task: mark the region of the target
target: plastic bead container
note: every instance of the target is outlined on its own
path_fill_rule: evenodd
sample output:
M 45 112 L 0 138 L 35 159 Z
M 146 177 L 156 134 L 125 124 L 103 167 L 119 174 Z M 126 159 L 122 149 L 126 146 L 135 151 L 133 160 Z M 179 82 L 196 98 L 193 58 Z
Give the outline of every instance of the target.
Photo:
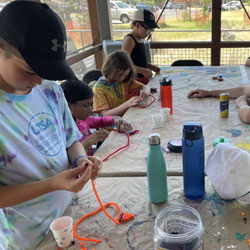
M 157 216 L 155 221 L 154 250 L 203 250 L 203 238 L 202 238 L 204 230 L 202 222 L 199 214 L 196 210 L 191 207 L 184 205 L 173 205 L 175 206 L 170 206 L 162 210 Z

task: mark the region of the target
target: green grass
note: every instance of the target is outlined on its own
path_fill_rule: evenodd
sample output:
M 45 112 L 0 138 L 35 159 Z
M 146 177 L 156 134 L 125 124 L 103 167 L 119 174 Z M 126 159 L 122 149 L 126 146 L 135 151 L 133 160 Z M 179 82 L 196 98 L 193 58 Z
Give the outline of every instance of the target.
M 159 32 L 154 32 L 152 37 L 153 41 L 211 41 L 211 32 Z M 200 24 L 195 22 L 195 18 L 193 15 L 191 21 L 187 21 L 183 20 L 182 15 L 178 14 L 178 19 L 174 18 L 170 19 L 166 19 L 165 21 L 160 21 L 160 25 L 161 29 L 174 30 L 209 30 L 211 31 L 212 27 L 211 20 L 211 13 L 210 16 L 210 21 Z M 242 9 L 240 10 L 222 11 L 222 29 L 234 29 L 241 30 L 250 29 L 250 21 L 249 24 L 244 22 L 244 10 Z M 234 40 L 241 41 L 246 41 L 250 40 L 250 32 L 236 32 Z M 130 30 L 130 24 L 113 24 L 113 32 L 117 29 L 122 30 Z M 126 32 L 118 34 L 114 32 L 114 40 L 119 39 L 118 40 L 122 39 Z
M 181 42 L 198 41 L 211 41 L 211 31 L 212 27 L 211 18 L 211 13 L 210 15 L 209 21 L 203 24 L 195 22 L 195 17 L 193 16 L 191 21 L 185 21 L 179 14 L 178 19 L 174 18 L 159 22 L 161 29 L 172 30 L 191 30 L 188 32 L 153 32 L 152 41 L 162 41 L 166 42 L 168 41 L 172 42 L 177 41 Z M 153 53 L 153 62 L 159 65 L 169 65 L 174 60 L 178 58 L 195 58 L 202 61 L 206 65 L 210 65 L 211 54 L 209 49 L 189 49 L 185 50 L 181 49 L 167 50 L 156 49 L 152 51 Z M 250 29 L 250 20 L 248 24 L 244 22 L 244 9 L 239 10 L 227 11 L 222 11 L 221 21 L 222 19 L 222 29 L 233 30 L 243 30 Z M 221 49 L 221 63 L 227 65 L 236 65 L 243 64 L 249 55 L 250 53 L 249 48 L 236 48 L 232 49 Z M 120 32 L 114 32 L 116 29 L 123 30 L 130 30 L 130 24 L 113 24 L 113 27 L 114 40 L 122 40 L 124 36 L 128 33 L 128 31 Z M 250 32 L 234 32 L 229 32 L 232 36 L 234 41 L 250 41 Z M 222 40 L 231 40 L 226 35 L 229 33 L 222 32 Z M 192 32 L 192 30 L 207 30 L 209 32 Z

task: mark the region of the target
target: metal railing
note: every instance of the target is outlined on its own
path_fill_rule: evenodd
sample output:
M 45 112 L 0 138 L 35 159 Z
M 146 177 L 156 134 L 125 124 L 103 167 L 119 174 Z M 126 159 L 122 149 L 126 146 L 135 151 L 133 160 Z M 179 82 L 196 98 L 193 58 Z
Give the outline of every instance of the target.
M 158 29 L 160 30 L 155 30 L 154 33 L 197 33 L 203 33 L 203 32 L 207 33 L 211 33 L 211 30 L 204 29 L 192 30 L 185 29 L 183 30 L 176 30 Z M 120 30 L 113 30 L 113 40 L 122 40 L 126 34 L 127 34 L 132 31 L 130 30 L 118 29 Z M 90 33 L 91 31 L 90 29 L 82 30 L 84 29 L 81 29 L 77 30 L 67 30 L 67 32 L 72 33 L 78 33 L 80 34 L 81 48 L 84 48 L 85 46 L 84 44 L 83 33 Z M 250 29 L 239 30 L 237 29 L 223 29 L 221 30 L 222 38 L 225 37 L 222 35 L 226 33 L 230 33 L 234 32 L 236 33 L 243 32 L 250 32 Z M 229 39 L 222 39 L 225 41 L 232 41 L 232 40 L 229 36 Z M 153 41 L 152 36 L 150 40 L 151 41 Z M 235 39 L 236 36 L 232 37 Z
M 213 64 L 211 60 L 211 51 L 214 49 L 220 49 L 220 65 L 240 65 L 244 64 L 246 60 L 250 55 L 250 42 L 232 41 L 237 36 L 231 37 L 233 33 L 242 32 L 249 32 L 249 29 L 242 30 L 232 29 L 234 30 L 224 29 L 221 32 L 221 37 L 228 41 L 217 42 L 205 41 L 198 42 L 194 41 L 180 42 L 156 42 L 151 39 L 150 43 L 151 47 L 151 51 L 152 63 L 156 64 L 160 66 L 167 66 L 171 65 L 173 61 L 181 59 L 196 59 L 200 61 L 205 65 L 209 66 Z M 88 30 L 67 30 L 67 32 L 76 32 L 80 33 L 81 41 L 83 48 L 79 49 L 76 53 L 68 54 L 68 60 L 70 64 L 74 64 L 85 59 L 90 56 L 103 49 L 101 44 L 93 48 L 91 44 L 84 47 L 83 40 L 83 33 L 92 31 Z M 132 30 L 113 30 L 114 40 L 121 40 L 127 34 Z M 211 32 L 211 30 L 157 30 L 154 32 Z M 90 64 L 85 67 L 88 72 Z M 115 36 L 117 32 L 119 36 Z M 222 34 L 230 34 L 227 36 Z M 94 58 L 92 57 L 93 60 L 92 65 L 94 62 Z M 93 68 L 95 65 L 90 66 Z

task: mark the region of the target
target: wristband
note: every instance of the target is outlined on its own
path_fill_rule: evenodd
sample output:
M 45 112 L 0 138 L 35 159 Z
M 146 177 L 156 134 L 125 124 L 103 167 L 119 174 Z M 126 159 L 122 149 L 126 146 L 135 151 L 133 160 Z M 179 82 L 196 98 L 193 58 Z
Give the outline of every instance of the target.
M 87 156 L 85 155 L 79 155 L 77 156 L 76 156 L 72 162 L 72 165 L 75 169 L 77 166 L 77 161 L 81 158 L 87 158 Z

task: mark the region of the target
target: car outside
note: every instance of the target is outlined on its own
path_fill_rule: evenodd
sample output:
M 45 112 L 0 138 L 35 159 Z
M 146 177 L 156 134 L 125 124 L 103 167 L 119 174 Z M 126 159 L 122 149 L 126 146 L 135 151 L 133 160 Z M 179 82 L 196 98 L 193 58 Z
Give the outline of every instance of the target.
M 166 7 L 166 9 L 174 9 L 175 7 L 176 6 L 172 3 L 168 3 Z M 163 4 L 162 8 L 164 6 Z
M 136 4 L 136 9 L 142 8 L 147 9 L 149 9 L 147 5 L 145 3 L 139 2 L 137 3 Z
M 136 9 L 134 8 L 132 8 L 127 4 L 121 1 L 110 1 L 111 18 L 113 19 L 117 19 L 121 21 L 123 23 L 128 23 L 129 21 L 133 19 L 134 13 Z
M 223 11 L 227 11 L 228 9 L 228 7 L 226 6 L 221 5 L 221 10 Z M 212 11 L 212 5 L 211 4 L 207 6 L 207 11 L 210 12 Z
M 150 10 L 154 12 L 156 12 L 160 10 L 160 7 L 158 6 L 153 6 L 149 8 L 151 9 Z
M 225 6 L 221 6 L 221 10 L 223 11 L 227 11 L 229 9 Z
M 170 3 L 168 5 L 167 3 L 166 9 L 187 9 L 187 5 L 182 3 L 178 4 Z
M 187 5 L 182 3 L 180 4 L 175 4 L 175 8 L 178 9 L 187 9 Z
M 224 4 L 222 4 L 222 7 L 227 8 L 227 10 L 238 10 L 242 8 L 242 6 L 240 2 L 238 1 L 232 1 L 228 2 Z
M 160 8 L 159 6 L 149 6 L 144 3 L 139 2 L 139 3 L 136 4 L 136 9 L 143 8 L 149 10 L 153 12 L 156 12 L 161 9 Z

